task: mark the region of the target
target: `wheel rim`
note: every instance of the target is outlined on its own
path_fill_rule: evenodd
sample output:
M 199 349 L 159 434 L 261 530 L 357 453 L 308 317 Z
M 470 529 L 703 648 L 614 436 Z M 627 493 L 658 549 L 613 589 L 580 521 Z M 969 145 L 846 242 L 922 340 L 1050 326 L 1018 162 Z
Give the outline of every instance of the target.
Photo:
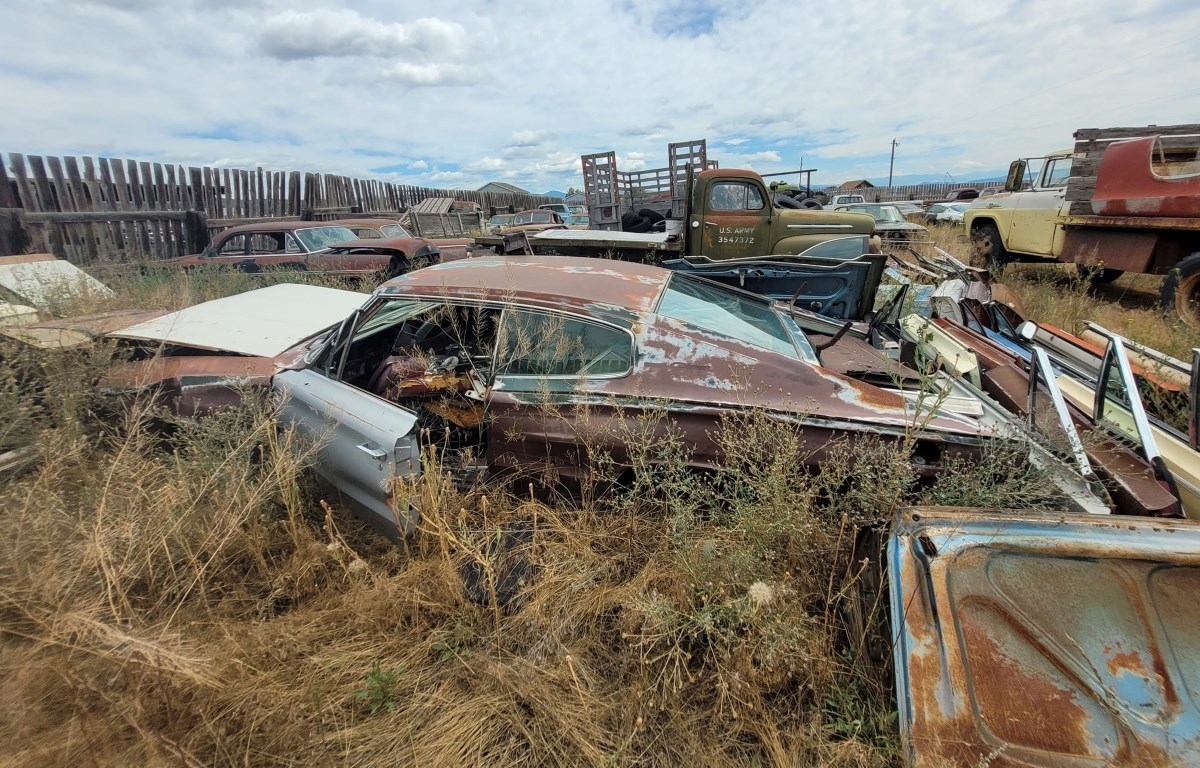
M 1177 314 L 1186 324 L 1193 328 L 1200 329 L 1200 271 L 1196 271 L 1180 280 L 1176 289 L 1175 300 Z

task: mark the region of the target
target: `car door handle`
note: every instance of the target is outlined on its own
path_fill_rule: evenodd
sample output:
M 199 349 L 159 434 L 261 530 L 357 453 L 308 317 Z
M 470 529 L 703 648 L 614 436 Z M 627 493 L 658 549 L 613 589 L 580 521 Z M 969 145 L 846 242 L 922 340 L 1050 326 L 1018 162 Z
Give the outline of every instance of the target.
M 361 451 L 365 453 L 373 459 L 378 460 L 382 460 L 386 458 L 387 454 L 384 450 L 372 447 L 369 443 L 365 443 L 355 446 Z
M 997 208 L 1001 207 L 1001 204 L 990 203 L 985 205 L 985 207 L 990 209 L 991 208 Z

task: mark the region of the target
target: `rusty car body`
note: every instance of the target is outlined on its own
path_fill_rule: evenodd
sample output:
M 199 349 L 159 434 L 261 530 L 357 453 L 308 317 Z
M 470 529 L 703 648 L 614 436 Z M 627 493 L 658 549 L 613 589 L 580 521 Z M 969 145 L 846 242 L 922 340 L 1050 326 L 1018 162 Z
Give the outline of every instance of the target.
M 423 262 L 436 261 L 439 256 L 436 246 L 426 243 L 409 246 L 409 251 L 388 250 L 358 240 L 348 227 L 328 222 L 283 221 L 255 223 L 233 227 L 220 232 L 205 252 L 164 261 L 165 266 L 187 269 L 206 266 L 257 273 L 266 269 L 288 269 L 354 277 L 391 276 L 407 269 L 409 258 Z
M 289 349 L 328 329 L 365 300 L 368 294 L 303 284 L 283 283 L 195 305 L 169 314 L 161 312 L 104 316 L 43 323 L 22 332 L 37 334 L 36 339 L 58 339 L 61 333 L 74 341 L 83 329 L 116 343 L 125 350 L 128 361 L 108 372 L 100 383 L 101 388 L 121 396 L 149 395 L 160 405 L 183 417 L 199 417 L 219 408 L 238 404 L 246 390 L 266 387 Z
M 359 240 L 375 240 L 386 241 L 386 246 L 381 241 L 380 246 L 396 250 L 407 256 L 420 253 L 423 257 L 431 251 L 422 247 L 431 244 L 440 252 L 440 260 L 447 261 L 465 257 L 469 247 L 474 243 L 473 238 L 432 238 L 416 237 L 395 220 L 375 217 L 369 218 L 337 219 L 328 223 L 345 226 L 355 233 Z M 423 260 L 419 257 L 413 263 L 413 268 Z
M 1200 218 L 1200 149 L 1190 146 L 1182 160 L 1178 148 L 1171 149 L 1170 160 L 1159 135 L 1112 142 L 1101 157 L 1096 179 L 1095 190 L 1091 198 L 1091 208 L 1096 215 Z
M 907 763 L 915 768 L 988 765 L 994 768 L 1066 768 L 1076 766 L 1191 766 L 1200 764 L 1200 705 L 1195 694 L 1200 666 L 1196 640 L 1200 606 L 1193 598 L 1200 586 L 1200 523 L 1126 516 L 1053 515 L 951 508 L 916 508 L 899 511 L 888 549 L 890 604 L 896 640 L 894 655 L 900 727 Z
M 688 464 L 705 470 L 720 467 L 719 433 L 724 417 L 754 408 L 800 424 L 805 451 L 796 467 L 819 464 L 832 438 L 900 440 L 914 429 L 917 411 L 902 395 L 822 368 L 799 326 L 769 300 L 688 275 L 637 263 L 567 257 L 489 257 L 446 263 L 401 276 L 380 287 L 369 302 L 319 344 L 306 351 L 300 364 L 276 374 L 273 386 L 285 396 L 285 414 L 302 429 L 326 440 L 316 467 L 365 517 L 384 529 L 405 530 L 413 523 L 389 496 L 388 478 L 419 473 L 419 432 L 443 436 L 457 453 L 468 454 L 495 474 L 525 473 L 570 487 L 589 482 L 591 458 L 601 454 L 621 467 L 630 464 L 626 439 L 634 425 L 652 417 L 663 417 L 691 448 Z M 922 472 L 932 476 L 950 457 L 973 455 L 990 433 L 990 427 L 963 415 L 937 412 L 919 430 L 914 449 Z

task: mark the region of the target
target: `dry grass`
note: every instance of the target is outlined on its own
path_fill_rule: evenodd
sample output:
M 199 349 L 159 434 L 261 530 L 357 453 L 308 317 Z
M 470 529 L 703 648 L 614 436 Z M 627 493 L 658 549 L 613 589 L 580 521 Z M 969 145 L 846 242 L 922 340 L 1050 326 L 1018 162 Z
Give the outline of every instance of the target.
M 848 635 L 840 612 L 861 568 L 850 563 L 856 522 L 876 521 L 897 503 L 844 471 L 813 479 L 790 472 L 778 457 L 795 446 L 794 428 L 747 420 L 728 449 L 753 444 L 737 484 L 718 484 L 682 473 L 672 442 L 648 443 L 639 486 L 671 490 L 651 498 L 632 491 L 603 504 L 547 506 L 484 487 L 460 493 L 434 467 L 411 489 L 424 513 L 420 531 L 401 549 L 323 503 L 305 469 L 307 456 L 261 400 L 200 423 L 182 422 L 170 442 L 146 428 L 146 413 L 113 414 L 89 385 L 104 361 L 56 356 L 48 393 L 15 376 L 2 420 L 33 408 L 27 427 L 42 448 L 43 464 L 0 490 L 0 734 L 6 745 L 2 765 L 677 765 L 887 766 L 897 758 L 889 679 L 854 662 L 864 629 Z M 505 573 L 494 544 L 505 530 L 534 531 L 522 558 L 532 569 L 518 599 L 505 607 L 468 600 L 463 577 L 473 565 L 490 593 Z M 846 494 L 839 507 L 820 502 L 836 488 Z
M 435 466 L 408 490 L 423 513 L 419 531 L 405 547 L 394 546 L 323 501 L 306 468 L 309 458 L 261 399 L 201 423 L 183 422 L 169 443 L 146 428 L 146 413 L 115 414 L 90 387 L 112 354 L 103 348 L 83 356 L 42 356 L 8 350 L 0 416 L 42 447 L 40 468 L 0 488 L 0 737 L 7 746 L 0 765 L 216 765 L 885 766 L 899 761 L 886 641 L 886 601 L 863 557 L 877 555 L 878 539 L 863 535 L 889 521 L 897 505 L 915 501 L 985 504 L 1032 498 L 1029 477 L 1004 474 L 1021 464 L 997 454 L 958 476 L 994 480 L 916 488 L 904 451 L 880 444 L 835 450 L 817 477 L 796 473 L 797 429 L 754 413 L 728 423 L 722 448 L 732 472 L 720 478 L 696 475 L 683 467 L 682 445 L 651 421 L 631 426 L 635 471 L 628 487 L 601 500 L 545 505 L 488 486 L 460 491 Z M 71 314 L 123 306 L 172 306 L 244 290 L 243 275 L 131 276 L 115 300 L 60 309 Z M 524 532 L 518 561 L 529 569 L 513 600 L 501 608 L 491 597 L 505 590 L 512 561 L 496 544 Z

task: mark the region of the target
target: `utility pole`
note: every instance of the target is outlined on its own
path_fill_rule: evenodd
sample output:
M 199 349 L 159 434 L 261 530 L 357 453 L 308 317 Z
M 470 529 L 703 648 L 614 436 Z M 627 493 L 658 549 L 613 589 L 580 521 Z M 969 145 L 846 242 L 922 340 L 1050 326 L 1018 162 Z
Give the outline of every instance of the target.
M 895 149 L 898 144 L 898 142 L 894 137 L 891 143 L 891 155 L 889 163 L 889 176 L 888 187 L 889 199 L 892 191 L 893 172 L 894 164 Z

